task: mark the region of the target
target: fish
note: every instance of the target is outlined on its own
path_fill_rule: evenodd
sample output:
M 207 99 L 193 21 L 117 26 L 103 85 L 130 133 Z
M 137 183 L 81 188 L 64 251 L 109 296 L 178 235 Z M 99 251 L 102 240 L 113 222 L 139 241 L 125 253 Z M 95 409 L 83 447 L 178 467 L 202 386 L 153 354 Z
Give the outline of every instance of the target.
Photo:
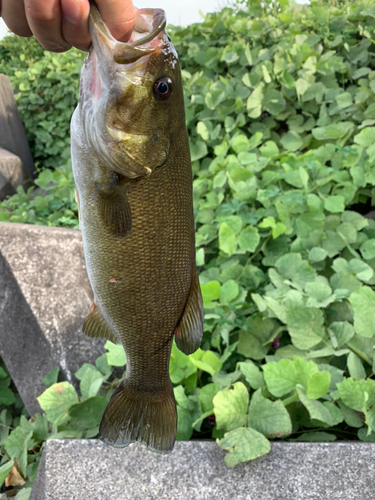
M 73 171 L 86 266 L 94 300 L 83 324 L 83 332 L 90 337 L 107 339 L 123 345 L 127 360 L 126 373 L 113 394 L 104 412 L 99 429 L 99 439 L 114 447 L 125 447 L 136 440 L 159 454 L 172 451 L 176 437 L 177 414 L 173 388 L 169 375 L 169 364 L 173 338 L 179 349 L 187 355 L 196 351 L 200 345 L 203 332 L 204 312 L 196 265 L 191 163 L 185 117 L 181 72 L 177 54 L 165 29 L 167 19 L 162 9 L 137 9 L 134 32 L 128 42 L 118 42 L 109 31 L 93 3 L 90 9 L 90 26 L 92 45 L 82 68 L 79 102 L 71 120 L 71 150 Z

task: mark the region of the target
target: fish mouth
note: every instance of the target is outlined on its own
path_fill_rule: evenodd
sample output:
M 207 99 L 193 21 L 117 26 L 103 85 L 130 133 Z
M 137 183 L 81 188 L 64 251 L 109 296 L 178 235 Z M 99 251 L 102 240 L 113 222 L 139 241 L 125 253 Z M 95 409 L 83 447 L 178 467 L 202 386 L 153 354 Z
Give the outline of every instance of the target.
M 159 49 L 163 45 L 162 34 L 166 25 L 166 16 L 164 10 L 160 9 L 135 9 L 136 13 L 136 20 L 134 29 L 129 42 L 120 42 L 115 39 L 110 32 L 103 21 L 95 4 L 91 3 L 90 12 L 90 30 L 92 37 L 92 45 L 100 60 L 102 56 L 106 62 L 112 61 L 118 64 L 130 64 L 145 56 L 153 53 Z

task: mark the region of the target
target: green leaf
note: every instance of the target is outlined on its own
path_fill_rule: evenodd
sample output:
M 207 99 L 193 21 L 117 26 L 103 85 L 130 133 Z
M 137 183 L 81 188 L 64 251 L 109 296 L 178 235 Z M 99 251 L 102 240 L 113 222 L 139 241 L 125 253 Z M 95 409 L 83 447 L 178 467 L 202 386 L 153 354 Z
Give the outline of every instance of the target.
M 352 105 L 353 103 L 351 94 L 349 92 L 345 92 L 336 96 L 335 99 L 339 108 L 343 109 L 348 107 Z
M 269 348 L 264 346 L 270 339 L 275 328 L 275 324 L 272 320 L 255 315 L 247 319 L 247 325 L 245 325 L 246 331 L 240 330 L 239 335 L 239 339 L 237 347 L 237 352 L 249 358 L 256 359 L 260 359 L 264 358 Z
M 14 464 L 14 460 L 10 460 L 2 465 L 0 468 L 0 484 L 2 485 L 8 475 Z
M 10 388 L 2 387 L 0 385 L 0 406 L 4 405 L 9 406 L 14 403 L 16 399 L 13 393 Z
M 252 396 L 248 414 L 248 426 L 260 432 L 268 437 L 275 438 L 281 437 L 290 434 L 292 431 L 292 424 L 289 414 L 281 400 L 273 402 L 263 397 L 260 388 Z
M 291 441 L 302 442 L 332 442 L 336 440 L 337 439 L 335 435 L 325 432 L 318 431 L 316 432 L 307 432 L 302 434 L 297 438 Z
M 44 391 L 37 399 L 42 409 L 46 414 L 48 421 L 56 425 L 61 425 L 69 420 L 68 409 L 74 404 L 78 403 L 78 396 L 73 386 L 67 382 L 61 382 L 53 385 Z
M 263 107 L 272 115 L 276 116 L 285 110 L 286 102 L 281 92 L 274 90 L 270 90 L 265 93 L 263 101 Z
M 362 286 L 356 290 L 350 295 L 349 300 L 354 312 L 354 328 L 356 333 L 361 336 L 370 338 L 374 336 L 375 332 L 375 293 L 369 286 Z
M 206 124 L 205 123 L 200 121 L 200 122 L 197 123 L 197 133 L 202 137 L 203 141 L 208 141 L 210 136 L 209 131 Z
M 22 473 L 26 478 L 28 443 L 32 436 L 32 431 L 26 433 L 20 426 L 15 428 L 7 438 L 4 443 L 4 448 L 7 453 L 11 459 L 18 459 L 21 469 Z
M 199 399 L 202 408 L 202 412 L 206 413 L 211 411 L 213 413 L 214 408 L 213 403 L 213 399 L 220 390 L 221 389 L 219 385 L 214 383 L 209 383 L 201 388 L 199 395 Z
M 108 365 L 113 366 L 118 366 L 122 367 L 127 364 L 126 363 L 126 357 L 124 349 L 122 345 L 118 345 L 113 343 L 108 340 L 107 340 L 104 346 L 107 351 L 108 351 L 106 354 Z
M 298 385 L 297 388 L 297 392 L 301 402 L 307 410 L 309 414 L 311 419 L 315 419 L 327 424 L 332 427 L 333 421 L 330 411 L 319 401 L 308 398 L 304 389 L 302 386 Z
M 48 433 L 48 422 L 46 416 L 36 412 L 35 417 L 35 421 L 33 424 L 33 438 L 37 441 L 44 441 L 47 439 Z
M 36 178 L 35 182 L 39 187 L 43 188 L 47 187 L 47 185 L 53 181 L 53 175 L 51 170 L 47 169 L 46 169 L 39 173 L 37 180 Z
M 340 349 L 343 346 L 354 336 L 354 330 L 353 326 L 349 323 L 345 321 L 341 322 L 335 322 L 331 323 L 328 330 L 331 335 L 335 338 L 336 342 L 336 348 Z
M 206 156 L 208 152 L 206 143 L 200 140 L 198 140 L 193 143 L 194 142 L 190 142 L 190 146 L 191 160 L 192 162 L 200 159 Z
M 375 258 L 375 239 L 370 239 L 366 241 L 361 245 L 360 250 L 362 255 L 365 260 L 371 260 Z
M 222 448 L 231 452 L 225 457 L 225 461 L 228 466 L 232 467 L 241 462 L 244 462 L 255 459 L 268 453 L 271 449 L 270 443 L 264 436 L 264 435 L 250 428 L 237 428 L 225 434 L 223 439 L 218 441 L 218 445 Z
M 339 399 L 338 404 L 342 413 L 345 423 L 351 427 L 359 428 L 363 426 L 364 423 L 362 419 L 359 414 L 345 405 L 344 405 Z
M 296 151 L 301 148 L 303 142 L 299 134 L 293 131 L 291 131 L 282 135 L 282 139 L 281 137 L 280 142 L 286 151 Z
M 321 310 L 315 308 L 296 305 L 291 307 L 287 311 L 287 316 L 286 318 L 290 336 L 291 336 L 293 344 L 298 348 L 304 350 L 308 349 L 320 343 L 325 334 L 324 327 L 324 318 Z
M 279 154 L 279 149 L 277 145 L 274 141 L 266 141 L 259 149 L 261 155 L 267 158 L 274 158 L 278 156 Z
M 107 357 L 105 353 L 104 353 L 96 359 L 95 364 L 95 365 L 100 372 L 106 377 L 107 377 L 111 374 L 112 370 L 109 364 L 108 365 Z
M 179 350 L 174 342 L 172 346 L 172 351 L 170 360 L 169 373 L 173 384 L 178 384 L 192 375 L 196 374 L 197 370 L 196 366 L 191 362 L 190 358 Z
M 94 396 L 96 397 L 91 397 L 80 403 L 75 404 L 69 408 L 68 412 L 70 417 L 72 420 L 72 425 L 75 429 L 80 430 L 85 430 L 93 428 L 99 426 L 102 417 L 106 407 L 108 403 L 108 399 L 98 396 Z
M 366 373 L 363 366 L 361 359 L 353 352 L 350 352 L 348 356 L 347 364 L 350 376 L 355 380 L 359 380 L 367 378 L 366 377 Z
M 248 358 L 259 360 L 264 358 L 267 353 L 268 348 L 263 346 L 259 340 L 253 335 L 247 332 L 241 330 L 239 333 L 239 339 L 237 347 L 237 352 Z
M 254 252 L 258 245 L 260 240 L 260 236 L 258 230 L 252 226 L 248 226 L 242 230 L 237 239 L 240 248 L 249 252 Z
M 247 104 L 247 108 L 248 114 L 250 118 L 258 118 L 261 114 L 262 110 L 263 94 L 263 86 L 262 84 L 255 88 L 254 90 L 250 96 L 248 97 Z
M 277 269 L 282 276 L 288 279 L 293 280 L 298 286 L 303 287 L 309 282 L 315 281 L 316 274 L 313 268 L 309 265 L 307 261 L 303 260 L 299 253 L 291 253 L 284 255 L 277 260 L 275 264 Z
M 350 122 L 343 122 L 345 121 L 337 123 L 328 125 L 323 127 L 319 127 L 312 130 L 313 136 L 318 140 L 323 141 L 335 139 L 339 139 L 351 133 L 354 129 L 354 123 Z
M 42 379 L 43 383 L 46 387 L 47 388 L 56 383 L 58 379 L 59 372 L 59 368 L 55 367 L 57 368 L 54 368 Z
M 354 142 L 357 144 L 366 148 L 375 144 L 375 127 L 366 127 L 361 130 L 360 133 L 354 136 Z
M 220 302 L 225 304 L 230 302 L 234 300 L 238 295 L 239 291 L 239 287 L 236 281 L 232 280 L 227 280 L 222 286 L 220 292 Z
M 241 134 L 239 134 L 232 139 L 231 143 L 230 143 L 232 148 L 237 154 L 243 151 L 245 151 L 245 152 L 249 150 L 249 140 L 245 135 Z
M 328 304 L 334 301 L 336 297 L 332 294 L 332 290 L 330 286 L 325 283 L 321 282 L 308 282 L 306 285 L 305 290 L 309 298 L 307 302 L 307 306 L 311 307 L 324 308 L 328 306 Z
M 199 349 L 189 357 L 190 361 L 199 369 L 208 373 L 212 376 L 221 370 L 223 364 L 221 360 L 211 351 L 204 351 Z
M 103 376 L 96 368 L 91 365 L 86 365 L 87 367 L 83 374 L 81 378 L 80 384 L 80 388 L 81 394 L 83 401 L 89 398 L 96 396 L 104 380 Z
M 264 372 L 264 376 L 267 387 L 271 394 L 277 397 L 281 397 L 287 394 L 296 388 L 298 383 L 306 389 L 307 389 L 309 380 L 317 373 L 319 372 L 319 368 L 313 361 L 309 361 L 296 355 L 293 360 L 283 359 L 278 362 L 270 362 L 262 366 Z
M 351 378 L 347 378 L 337 385 L 337 387 L 340 398 L 345 405 L 356 411 L 363 412 L 364 408 L 374 406 L 375 402 L 375 381 L 370 379 L 364 380 L 355 380 Z
M 327 251 L 320 247 L 314 247 L 310 249 L 309 254 L 309 259 L 313 262 L 320 262 L 324 260 L 327 256 Z
M 332 425 L 335 426 L 343 422 L 345 420 L 341 411 L 335 404 L 328 401 L 324 401 L 326 402 L 323 402 L 323 406 L 330 412 L 332 419 Z
M 237 248 L 237 242 L 235 234 L 232 228 L 225 222 L 223 222 L 220 227 L 219 232 L 219 248 L 226 253 L 230 255 L 234 253 Z
M 345 199 L 343 196 L 337 195 L 339 196 L 331 196 L 327 198 L 325 198 L 324 203 L 324 208 L 328 211 L 334 213 L 340 213 L 344 211 L 345 209 Z
M 277 222 L 275 226 L 272 230 L 272 236 L 274 240 L 283 234 L 284 234 L 287 228 L 283 223 L 279 222 Z
M 353 259 L 349 262 L 349 266 L 348 266 L 350 271 L 356 274 L 357 278 L 363 281 L 369 281 L 373 277 L 374 273 L 373 269 L 370 266 L 359 259 Z
M 200 284 L 203 301 L 205 304 L 213 301 L 219 299 L 221 291 L 221 286 L 219 282 L 217 281 L 209 281 L 208 283 L 201 285 Z
M 216 425 L 218 429 L 224 429 L 228 431 L 246 425 L 247 411 L 249 403 L 249 395 L 246 386 L 240 382 L 233 383 L 233 389 L 224 389 L 217 393 L 213 400 L 214 411 L 216 419 Z
M 31 494 L 32 488 L 30 487 L 23 487 L 15 497 L 14 496 L 15 500 L 29 500 Z
M 193 433 L 193 419 L 189 411 L 177 404 L 177 429 L 176 440 L 189 440 Z
M 331 374 L 325 371 L 320 371 L 320 372 L 313 374 L 311 378 L 308 381 L 307 385 L 306 396 L 311 399 L 318 399 L 322 397 L 327 393 L 330 386 L 331 380 Z
M 267 438 L 266 438 L 260 433 L 250 428 L 240 428 L 226 433 L 223 439 L 219 440 L 218 445 L 225 450 L 231 451 L 225 458 L 225 462 L 229 467 L 233 467 L 241 462 L 246 462 L 265 455 L 271 451 L 271 446 Z
M 247 362 L 241 362 L 238 364 L 241 371 L 245 377 L 251 388 L 256 390 L 265 386 L 264 378 L 262 373 L 258 367 L 250 360 L 245 361 Z

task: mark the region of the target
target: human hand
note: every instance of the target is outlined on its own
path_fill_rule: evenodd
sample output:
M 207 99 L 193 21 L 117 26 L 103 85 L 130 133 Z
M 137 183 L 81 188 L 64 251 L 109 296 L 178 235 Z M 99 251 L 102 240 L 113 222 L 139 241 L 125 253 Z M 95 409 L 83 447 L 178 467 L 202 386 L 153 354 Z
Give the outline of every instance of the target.
M 63 52 L 68 50 L 73 46 L 83 50 L 88 50 L 91 40 L 88 23 L 90 7 L 89 0 L 0 0 L 0 14 L 11 31 L 17 35 L 24 37 L 34 36 L 45 49 L 54 52 Z M 135 13 L 132 0 L 95 0 L 103 20 L 112 34 L 117 40 L 125 42 L 129 39 L 135 23 Z

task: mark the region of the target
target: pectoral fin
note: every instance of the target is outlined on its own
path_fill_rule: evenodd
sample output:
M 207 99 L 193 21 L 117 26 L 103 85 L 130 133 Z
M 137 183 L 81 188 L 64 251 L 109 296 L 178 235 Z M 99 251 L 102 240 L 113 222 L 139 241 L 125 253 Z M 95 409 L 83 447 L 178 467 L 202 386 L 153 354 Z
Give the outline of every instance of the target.
M 121 185 L 117 176 L 114 176 L 108 184 L 95 183 L 96 191 L 98 198 L 99 213 L 104 222 L 106 227 L 111 234 L 118 237 L 125 237 L 129 235 L 131 230 L 131 211 L 127 195 L 124 188 Z
M 102 317 L 96 305 L 93 302 L 91 310 L 85 319 L 83 325 L 83 331 L 87 336 L 95 338 L 103 338 L 111 341 L 116 344 L 118 339 L 113 333 L 106 322 Z
M 190 354 L 196 351 L 199 347 L 201 342 L 203 331 L 204 315 L 203 304 L 199 282 L 198 275 L 195 269 L 192 274 L 192 279 L 190 291 L 182 318 L 178 326 L 175 331 L 175 341 L 178 348 L 186 354 Z

